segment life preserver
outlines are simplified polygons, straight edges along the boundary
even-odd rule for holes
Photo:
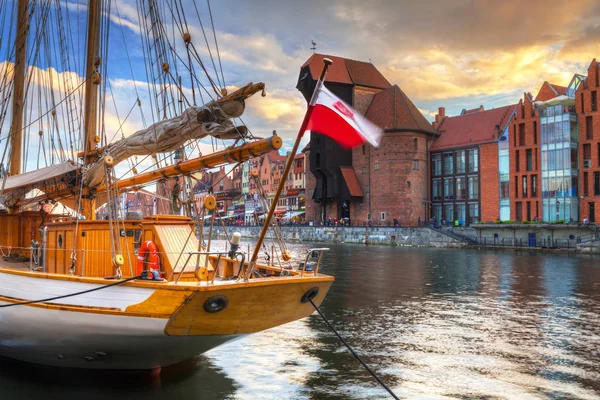
[[[137,268],[139,276],[143,271],[151,269],[159,270],[160,259],[159,258],[157,245],[153,241],[149,240],[143,243],[138,252],[137,261]]]

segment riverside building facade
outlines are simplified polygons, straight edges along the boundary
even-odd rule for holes
[[[350,158],[344,149],[338,156],[332,156],[333,149],[323,145],[323,140],[318,133],[312,133],[309,147],[310,161],[306,167],[307,202],[320,212],[307,212],[307,221],[319,224],[327,218],[349,217],[355,225],[417,225],[433,218],[438,222],[470,224],[500,220],[535,221],[596,222],[600,220],[600,111],[598,105],[600,86],[599,64],[593,59],[585,75],[575,74],[565,87],[544,81],[536,95],[525,93],[517,104],[488,109],[483,106],[462,112],[456,116],[446,116],[444,107],[440,107],[433,123],[428,123],[418,109],[400,88],[387,82],[372,64],[332,57],[340,70],[326,78],[328,87],[347,86],[344,99],[369,119],[384,129],[385,134],[379,150],[368,145],[352,150]],[[298,87],[308,100],[314,86],[315,77],[310,75],[310,66],[319,64],[325,55],[314,54],[302,67]],[[373,76],[378,76],[379,87],[364,85]],[[327,192],[338,195],[328,199],[322,196]]]

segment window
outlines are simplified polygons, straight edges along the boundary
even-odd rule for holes
[[[584,172],[583,177],[583,194],[584,196],[588,196],[589,195],[588,184],[588,172]]]
[[[516,147],[517,145],[517,138],[516,129],[516,125],[517,124],[513,125],[513,146]]]
[[[444,212],[443,213],[442,219],[444,219],[447,221],[454,221],[454,209],[453,204],[445,204],[443,208]]]
[[[518,149],[515,153],[515,168],[516,172],[520,172],[520,153]]]
[[[478,199],[479,195],[479,177],[477,176],[472,176],[468,177],[468,198],[471,199]]]
[[[443,154],[444,166],[444,175],[453,175],[454,173],[453,153],[449,152],[451,153],[445,153]]]
[[[479,218],[479,209],[478,204],[474,203],[476,204],[470,204],[468,205],[469,211],[469,219],[471,223],[478,222]]]
[[[459,199],[463,199],[463,200],[467,198],[466,183],[466,178],[462,177],[457,177],[456,180],[456,198]]]
[[[516,179],[514,180],[515,186],[515,196],[518,197],[518,192],[519,194],[518,187],[518,180]]]
[[[413,145],[415,152],[418,148],[418,140],[419,139],[415,138],[413,140]]]
[[[584,93],[582,92],[580,97],[581,99],[581,111],[582,113],[585,112],[584,107]]]
[[[453,199],[454,197],[454,179],[452,178],[444,178],[444,198],[447,199]]]
[[[370,191],[370,185],[365,185],[365,192],[367,195]]]
[[[592,159],[591,158],[591,146],[589,143],[583,145],[584,161]]]
[[[532,171],[533,167],[533,162],[532,151],[531,149],[527,149],[526,152],[526,170],[528,171]]]
[[[598,172],[594,172],[594,195],[596,196],[600,195],[600,173]]]
[[[468,172],[477,172],[478,170],[478,166],[479,162],[478,157],[478,149],[473,149],[468,151]]]
[[[419,170],[419,160],[413,160],[412,163],[412,169],[415,170]]]
[[[366,175],[366,167],[362,167],[361,172],[362,175]]]
[[[432,176],[437,176],[441,175],[441,154],[434,154],[432,157]]]
[[[442,198],[442,183],[441,179],[436,179],[432,180],[432,199],[435,200],[441,200]]]
[[[522,184],[523,198],[527,198],[528,197],[527,188],[527,176],[523,176],[522,179]]]
[[[519,146],[524,146],[525,144],[525,125],[524,123],[520,123],[519,126]]]
[[[532,175],[531,178],[531,193],[532,197],[537,197],[537,175]]]
[[[386,218],[386,214],[385,212],[381,212],[381,219],[383,222]]]
[[[465,173],[466,165],[465,152],[466,151],[462,150],[456,152],[456,172],[457,174],[461,174]]]
[[[374,165],[374,170],[379,170],[379,162],[375,162]]]
[[[365,155],[366,153],[366,147],[364,144],[362,147],[362,155]]]
[[[510,189],[509,191],[510,182],[508,181],[504,181],[500,182],[500,198],[503,199],[509,199],[510,197]]]
[[[533,121],[533,143],[534,145],[537,144],[537,134],[538,136],[537,129],[537,121]]]
[[[597,111],[597,93],[595,90],[591,92],[591,105],[592,111]]]
[[[407,187],[410,188],[411,186],[411,182],[409,181],[405,182],[407,183]]]

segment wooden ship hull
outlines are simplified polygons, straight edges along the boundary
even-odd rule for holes
[[[171,280],[152,281],[136,280],[94,292],[52,301],[4,308],[0,313],[0,355],[22,361],[51,366],[100,369],[148,369],[170,365],[186,360],[236,338],[306,317],[314,312],[313,305],[300,299],[316,287],[319,291],[313,300],[319,306],[333,282],[333,277],[310,272],[294,271],[281,277],[281,268],[260,264],[256,267],[263,278],[246,280],[231,279],[240,267],[240,262],[224,257],[209,256],[205,280],[196,279],[195,267],[179,261],[182,268],[178,268],[176,249],[191,249],[199,243],[191,233],[191,221],[184,217],[158,216],[151,219],[123,222],[122,246],[130,250],[125,255],[125,265],[132,265],[123,269],[123,278],[134,275],[136,240],[153,240],[164,251],[161,255],[161,269]],[[109,221],[79,221],[80,240],[77,244],[75,265],[70,274],[72,250],[77,221],[52,223],[47,226],[47,250],[45,256],[45,271],[30,271],[29,263],[13,264],[0,261],[0,305],[4,305],[70,294],[104,286],[115,281],[97,276],[113,276],[114,270],[107,247],[109,234]],[[207,311],[205,305],[216,296],[227,298],[227,305],[219,312]],[[9,248],[4,235],[4,243],[0,243],[5,254]],[[7,226],[2,221],[16,216],[2,215],[0,225]]]

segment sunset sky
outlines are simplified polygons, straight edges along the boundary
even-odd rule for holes
[[[284,137],[286,145],[290,146],[306,108],[305,100],[295,88],[300,66],[311,56],[311,40],[317,41],[317,52],[372,62],[392,84],[398,84],[431,122],[439,106],[445,106],[447,114],[456,115],[464,108],[485,107],[490,108],[518,102],[526,90],[535,94],[545,80],[566,87],[574,73],[584,73],[593,58],[600,55],[600,3],[590,0],[559,1],[551,0],[508,1],[442,0],[403,1],[397,0],[367,1],[363,0],[293,1],[269,0],[212,0],[211,7],[227,86],[232,89],[252,81],[267,83],[267,97],[254,96],[249,102],[244,120],[257,136],[267,136],[274,130]],[[112,4],[109,52],[109,70],[105,73],[110,83],[111,94],[106,112],[106,130],[116,132],[119,122],[135,103],[137,87],[144,107],[149,107],[145,70],[136,0],[121,0]],[[206,46],[199,27],[194,5],[191,0],[182,0],[194,43],[208,64]],[[67,1],[69,17],[78,27],[79,41],[84,39],[87,1]],[[123,126],[126,137],[142,127],[142,115],[133,112]],[[212,30],[206,1],[198,0],[196,4],[212,44]],[[126,42],[131,64],[130,68],[124,44]],[[81,44],[79,54],[83,58],[85,45]],[[81,77],[84,70],[80,67],[76,72]]]

